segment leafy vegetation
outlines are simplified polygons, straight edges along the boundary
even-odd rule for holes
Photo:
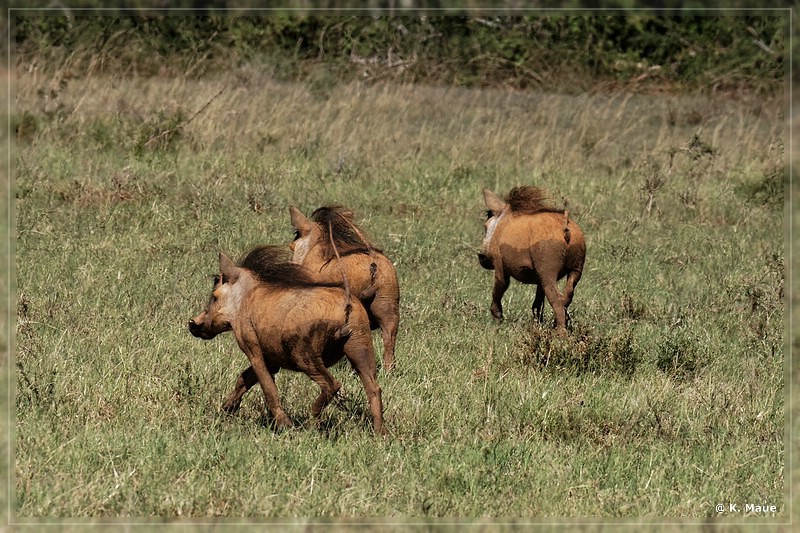
[[[67,61],[70,68],[94,72],[127,72],[132,68],[143,75],[178,74],[197,78],[230,70],[231,66],[258,65],[280,80],[320,80],[321,75],[327,84],[356,80],[375,83],[382,80],[475,87],[499,86],[520,89],[533,88],[574,92],[599,83],[621,83],[632,89],[669,87],[698,89],[775,91],[783,89],[786,19],[783,15],[685,14],[678,16],[651,14],[584,16],[567,16],[559,14],[516,16],[301,16],[276,13],[249,17],[215,14],[193,17],[164,16],[157,14],[122,17],[77,17],[27,16],[16,19],[15,36],[19,60],[30,61],[29,53],[53,65]]]

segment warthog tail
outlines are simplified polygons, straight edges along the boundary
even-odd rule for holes
[[[330,242],[334,252],[342,275],[347,304],[345,306],[345,320],[344,325],[341,331],[344,329],[349,329],[348,325],[350,313],[352,309],[350,288],[349,281],[341,262],[341,258],[333,238],[332,225],[329,219],[328,224]]]

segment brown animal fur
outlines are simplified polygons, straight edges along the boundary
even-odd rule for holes
[[[507,196],[506,202],[512,212],[522,214],[535,214],[541,212],[546,212],[563,213],[564,211],[549,206],[546,202],[548,198],[543,190],[537,187],[529,186],[518,186],[511,189]]]
[[[373,252],[383,253],[372,244],[357,227],[354,222],[354,213],[350,210],[341,206],[325,206],[317,209],[312,213],[310,220],[318,225],[322,233],[320,237],[321,252],[322,258],[326,261],[332,261],[337,253],[341,256],[357,253],[366,254]]]
[[[567,310],[572,301],[575,287],[580,279],[585,261],[586,246],[582,231],[565,210],[552,208],[544,203],[544,193],[540,188],[523,186],[513,188],[504,202],[488,189],[483,190],[487,210],[486,235],[478,257],[482,267],[495,271],[491,310],[493,316],[500,320],[503,316],[501,300],[512,278],[524,283],[538,285],[531,311],[540,322],[543,318],[543,303],[546,296],[554,311],[556,328],[566,328]],[[563,295],[558,289],[558,280],[566,277]]]
[[[383,366],[387,372],[393,368],[396,339],[399,323],[399,286],[396,271],[391,261],[365,237],[361,229],[355,224],[353,211],[341,206],[325,206],[314,211],[310,219],[306,217],[296,208],[290,207],[291,222],[296,231],[295,238],[290,247],[294,254],[293,261],[303,265],[314,273],[318,281],[329,283],[348,281],[350,289],[359,299],[369,315],[372,329],[380,328],[384,347]],[[341,258],[335,259],[337,251]]]
[[[351,306],[340,284],[319,282],[303,267],[280,259],[286,252],[276,247],[261,247],[251,251],[237,267],[225,254],[220,253],[220,275],[216,276],[211,297],[206,309],[189,322],[189,330],[196,337],[210,339],[221,333],[233,331],[238,344],[251,363],[238,377],[234,389],[223,404],[224,411],[235,412],[239,408],[243,395],[256,383],[260,384],[268,407],[279,428],[294,425],[282,408],[273,377],[282,368],[305,373],[320,386],[321,392],[310,408],[315,419],[339,391],[341,383],[326,369],[345,356],[360,378],[365,389],[376,434],[384,434],[381,393],[376,378],[376,365],[367,312],[357,301]]]
[[[302,287],[317,286],[342,287],[342,282],[320,282],[308,269],[291,262],[290,254],[282,247],[267,245],[262,245],[251,250],[239,264],[239,267],[247,269],[261,281],[283,287]]]

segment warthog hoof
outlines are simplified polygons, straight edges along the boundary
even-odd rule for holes
[[[277,430],[281,430],[288,429],[292,428],[294,425],[290,418],[284,413],[280,413],[282,414],[275,418],[274,423]]]
[[[221,410],[227,414],[232,415],[239,411],[240,406],[239,402],[227,401],[221,406]]]

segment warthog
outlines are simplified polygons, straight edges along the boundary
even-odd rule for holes
[[[318,281],[330,283],[348,281],[352,293],[357,296],[368,312],[371,329],[381,329],[384,348],[383,355],[383,368],[388,372],[393,368],[395,347],[399,321],[399,287],[396,271],[391,261],[365,237],[354,221],[353,211],[341,206],[324,206],[315,210],[309,219],[293,206],[289,208],[292,226],[295,230],[295,240],[289,245],[293,253],[293,262],[301,264],[313,272]]]
[[[243,396],[256,382],[260,384],[268,407],[278,428],[294,425],[282,408],[274,379],[275,374],[282,368],[305,373],[320,386],[321,392],[311,406],[312,415],[316,418],[337,393],[342,384],[326,369],[345,356],[360,378],[365,389],[375,433],[384,434],[381,391],[376,379],[376,364],[368,317],[362,305],[354,298],[352,302],[341,284],[320,283],[303,267],[290,262],[285,247],[264,246],[253,249],[238,266],[222,252],[219,258],[220,275],[215,276],[211,297],[206,309],[188,323],[189,330],[196,338],[209,339],[227,331],[233,331],[239,346],[249,359],[250,366],[241,373],[232,392],[223,404],[223,409],[231,413],[238,410]]]
[[[556,328],[566,328],[567,310],[572,300],[575,287],[581,277],[585,259],[586,247],[583,233],[576,223],[569,219],[568,211],[546,206],[544,193],[539,187],[521,186],[512,189],[504,202],[488,188],[483,190],[487,211],[484,240],[478,258],[482,267],[494,271],[494,285],[492,295],[491,314],[498,319],[502,319],[503,315],[501,300],[509,285],[511,277],[523,283],[538,285],[532,307],[533,314],[541,322],[543,318],[543,304],[545,296],[554,310]],[[558,289],[558,280],[566,277],[563,296]]]

